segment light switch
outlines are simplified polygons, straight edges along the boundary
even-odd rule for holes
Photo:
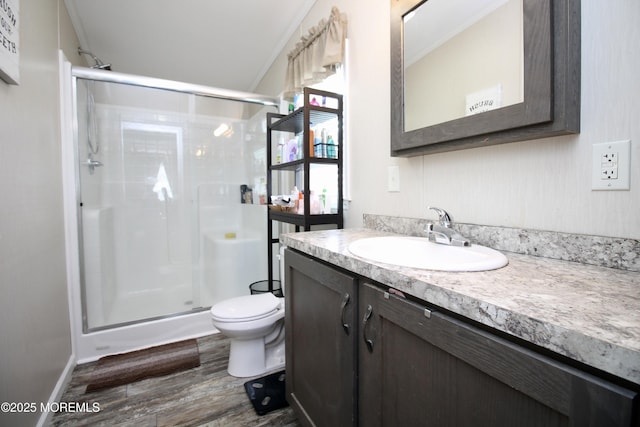
[[[400,185],[399,166],[395,165],[396,166],[388,166],[388,192],[400,192]]]

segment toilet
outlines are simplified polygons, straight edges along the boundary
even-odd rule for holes
[[[268,372],[284,368],[285,362],[284,335],[284,298],[279,298],[268,292],[260,294],[231,298],[214,305],[210,310],[214,327],[230,339],[230,352],[227,372],[234,377],[248,377],[261,375]]]

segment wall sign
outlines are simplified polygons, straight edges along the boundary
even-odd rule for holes
[[[498,86],[493,87],[469,94],[466,97],[466,110],[465,115],[468,116],[491,110],[501,107],[501,84],[496,85]]]
[[[19,84],[19,0],[0,0],[0,77],[6,82],[10,84]]]

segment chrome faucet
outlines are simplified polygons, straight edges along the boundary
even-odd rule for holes
[[[428,209],[433,210],[438,214],[439,218],[438,224],[430,222],[427,225],[427,229],[425,229],[429,241],[436,243],[457,246],[470,246],[471,244],[468,239],[465,238],[453,229],[453,219],[445,210],[435,207],[429,207]]]

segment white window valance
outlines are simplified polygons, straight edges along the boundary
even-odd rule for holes
[[[335,73],[336,69],[344,60],[344,49],[347,30],[347,17],[334,6],[331,11],[330,19],[322,19],[319,24],[309,30],[308,35],[304,36],[292,51],[288,55],[288,64],[286,76],[284,97],[291,100],[295,94],[302,92],[302,88],[319,82]]]

